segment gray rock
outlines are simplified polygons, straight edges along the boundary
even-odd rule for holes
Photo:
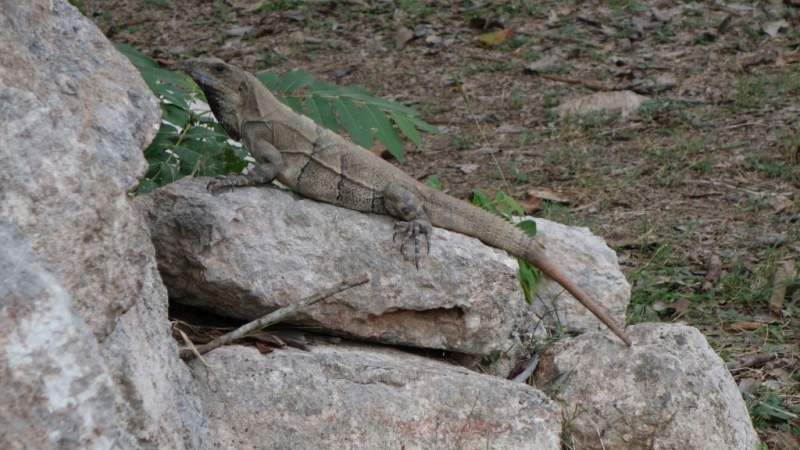
[[[147,167],[141,152],[156,131],[160,112],[156,101],[133,66],[115,50],[96,27],[65,1],[36,0],[28,2],[4,2],[0,10],[2,61],[0,65],[0,97],[3,111],[0,115],[0,178],[4,182],[0,194],[0,217],[10,221],[29,239],[35,252],[58,273],[65,283],[74,308],[90,326],[96,337],[102,341],[113,329],[117,317],[133,305],[144,282],[144,273],[139,269],[147,263],[140,247],[147,242],[146,231],[135,225],[135,216],[124,194],[134,188]]]
[[[257,448],[296,449],[320,448],[357,449],[401,448],[408,449],[523,449],[559,449],[563,419],[561,407],[532,387],[475,373],[462,368],[387,348],[342,344],[334,346],[316,345],[308,352],[293,349],[277,350],[264,356],[252,347],[222,347],[205,356],[210,369],[195,361],[192,365],[200,386],[203,405],[208,415],[215,448]]]
[[[141,296],[133,307],[120,317],[116,328],[101,345],[102,354],[116,386],[117,396],[117,422],[125,432],[119,440],[123,448],[210,449],[208,429],[192,378],[183,362],[177,357],[178,351],[177,345],[171,336],[171,328],[167,318],[167,293],[158,273],[151,246],[143,246],[143,252],[148,255],[148,263],[140,269],[146,274]]]
[[[1,3],[0,20],[5,29],[0,35],[0,143],[0,220],[3,232],[19,230],[11,242],[21,248],[0,244],[10,270],[0,269],[0,302],[10,302],[0,310],[0,374],[3,396],[0,407],[1,424],[13,423],[12,434],[0,425],[0,448],[208,448],[208,435],[199,402],[192,394],[192,380],[178,356],[166,315],[167,295],[155,268],[154,251],[146,228],[131,206],[127,193],[134,188],[147,167],[141,151],[157,130],[160,114],[158,104],[134,67],[116,51],[95,26],[64,0]]]
[[[291,321],[350,336],[398,345],[448,349],[473,354],[483,354],[512,347],[511,334],[530,332],[538,322],[524,301],[516,278],[517,260],[470,237],[440,229],[432,232],[430,253],[419,270],[398,252],[399,244],[391,242],[395,220],[389,217],[365,214],[310,200],[289,192],[268,188],[247,188],[212,196],[205,190],[206,180],[182,180],[137,200],[137,205],[149,221],[161,273],[173,299],[227,316],[252,319],[360,273],[371,273],[370,284],[349,290],[294,316]],[[596,249],[604,244],[584,231],[539,221],[541,241],[561,267],[622,322],[627,301],[627,285],[617,266],[613,251]],[[557,315],[568,330],[573,321],[582,327],[595,329],[598,322],[581,307],[568,306]],[[552,320],[550,292],[557,294],[562,305],[571,301],[558,289],[543,282],[544,303],[538,308],[545,317]],[[551,242],[552,235],[570,242]]]
[[[0,449],[42,449],[53,448],[110,449],[119,433],[114,420],[114,387],[99,354],[98,344],[83,320],[70,306],[71,301],[62,281],[31,249],[23,235],[17,232],[11,224],[0,220],[0,292]]]
[[[572,436],[582,449],[684,449],[688,450],[725,449],[755,449],[758,441],[745,404],[723,361],[710,348],[705,338],[697,329],[677,324],[644,323],[629,327],[627,331],[634,345],[625,351],[606,335],[590,334],[559,342],[542,356],[536,378],[538,387],[556,384],[561,387],[556,397],[566,406]]]

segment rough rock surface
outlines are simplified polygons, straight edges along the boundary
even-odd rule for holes
[[[291,320],[359,338],[394,344],[447,349],[478,355],[509,348],[512,333],[532,330],[538,322],[524,301],[516,279],[517,263],[513,258],[470,237],[436,228],[432,234],[430,255],[423,261],[423,270],[415,270],[413,263],[400,255],[398,244],[391,241],[395,220],[390,217],[361,213],[310,200],[283,190],[268,188],[247,188],[212,196],[205,191],[206,180],[184,180],[137,199],[138,207],[149,222],[162,276],[172,298],[228,316],[251,319],[360,273],[369,272],[373,280],[367,285],[353,289],[294,316]],[[622,322],[628,299],[628,287],[612,253],[600,240],[586,241],[587,233],[538,221],[547,250],[571,276]],[[580,306],[570,307],[558,316],[567,329],[572,322],[586,327],[599,323]],[[544,286],[542,292],[561,293],[560,289]],[[586,253],[578,257],[567,252],[579,251]],[[550,239],[570,241],[558,244]]]
[[[755,449],[758,439],[750,420],[747,408],[723,361],[709,347],[705,338],[697,329],[677,324],[644,323],[627,328],[634,345],[626,349],[601,334],[590,334],[559,342],[543,356],[536,374],[536,386],[541,388],[556,383],[560,386],[558,397],[566,406],[572,436],[584,449],[671,449],[700,450]]]
[[[0,447],[5,449],[90,448],[111,448],[118,434],[114,416],[114,386],[99,354],[98,343],[81,317],[70,308],[70,299],[61,279],[31,250],[24,236],[15,231],[13,225],[0,221],[0,290]]]
[[[308,448],[373,449],[387,448],[460,450],[475,449],[560,449],[560,437],[563,418],[561,408],[540,392],[523,383],[515,383],[472,372],[465,369],[391,349],[341,343],[333,346],[317,345],[308,352],[293,349],[278,350],[264,356],[253,348],[233,346],[218,349],[206,355],[210,370],[197,361],[193,363],[195,376],[201,386],[201,397],[209,418],[215,448],[255,448],[304,449]]]
[[[149,262],[140,269],[145,275],[145,280],[140,298],[135,305],[118,319],[118,325],[101,345],[102,354],[116,387],[117,422],[125,432],[120,438],[119,444],[124,448],[206,449],[210,446],[207,424],[195,388],[194,382],[183,361],[179,360],[177,344],[172,338],[167,310],[167,293],[158,273],[152,248],[149,248]]]
[[[187,369],[178,358],[166,315],[167,293],[159,278],[147,229],[132,207],[127,195],[147,167],[141,151],[157,129],[160,112],[156,101],[134,67],[114,49],[96,27],[65,1],[0,1],[0,152],[0,229],[9,243],[0,244],[5,261],[0,273],[0,424],[13,426],[0,426],[0,448],[208,448],[208,431]]]
[[[1,0],[0,5],[0,94],[0,178],[3,184],[0,194],[0,217],[10,221],[30,240],[34,251],[61,276],[76,310],[91,327],[96,337],[101,340],[113,330],[117,317],[133,305],[144,282],[142,270],[147,258],[140,248],[147,242],[146,232],[136,224],[126,192],[134,188],[147,167],[141,152],[156,132],[160,114],[157,102],[131,64],[117,52],[96,27],[65,1],[25,1]]]

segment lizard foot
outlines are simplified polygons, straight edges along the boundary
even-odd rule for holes
[[[404,249],[407,241],[413,238],[415,251],[414,258],[416,268],[419,269],[421,257],[420,254],[420,234],[424,235],[428,255],[430,251],[430,235],[432,228],[428,221],[416,219],[409,222],[401,221],[395,223],[395,231],[393,237],[393,242],[398,234],[405,234],[402,241],[400,251],[406,257]]]
[[[239,186],[247,186],[251,184],[247,178],[247,177],[240,175],[219,175],[207,184],[207,190],[211,192],[212,195],[216,194],[220,189],[228,187],[233,188]]]

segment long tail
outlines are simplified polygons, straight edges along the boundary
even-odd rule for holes
[[[549,260],[535,241],[530,238],[520,229],[485,211],[436,191],[426,190],[424,203],[431,206],[425,208],[432,225],[474,237],[491,246],[508,251],[512,255],[523,258],[559,284],[605,325],[627,345],[631,347],[631,341],[603,307],[598,304]]]
[[[612,318],[609,316],[607,311],[597,303],[575,283],[560,270],[546,257],[541,249],[537,247],[535,241],[524,253],[521,257],[540,270],[563,287],[567,291],[605,325],[628,346],[632,345],[630,340]]]

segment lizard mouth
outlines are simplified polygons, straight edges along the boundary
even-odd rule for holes
[[[214,88],[220,83],[212,77],[209,77],[204,70],[197,66],[190,60],[184,64],[184,71],[194,80],[196,84],[202,88],[205,93],[206,88]]]

